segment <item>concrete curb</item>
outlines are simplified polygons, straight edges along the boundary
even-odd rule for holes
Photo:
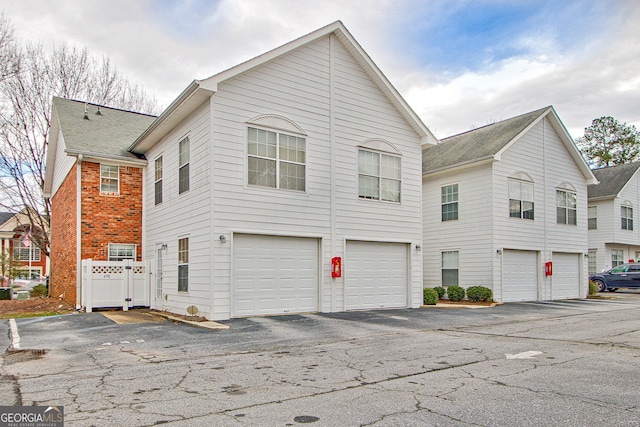
[[[438,303],[435,305],[422,305],[421,308],[433,308],[454,309],[460,309],[464,308],[473,309],[478,309],[489,308],[501,305],[503,303],[495,302],[490,305],[461,304]]]
[[[227,325],[224,325],[217,322],[211,321],[190,321],[167,313],[163,312],[154,311],[153,314],[160,316],[172,321],[188,324],[192,326],[208,329],[215,330],[224,330],[231,328]]]

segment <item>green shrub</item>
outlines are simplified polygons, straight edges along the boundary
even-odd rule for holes
[[[423,301],[424,305],[436,305],[438,300],[438,295],[437,291],[431,288],[424,288],[423,291]]]
[[[594,295],[598,294],[598,285],[594,282],[590,280],[589,283],[589,288],[588,295]]]
[[[439,299],[443,299],[446,294],[446,290],[444,287],[440,286],[437,286],[433,288],[437,293]]]
[[[464,299],[465,295],[465,290],[461,287],[457,285],[452,285],[447,288],[447,293],[451,301],[460,301]]]
[[[46,286],[42,284],[37,284],[39,285],[34,286],[30,293],[31,298],[32,297],[44,297],[48,296],[48,290]]]
[[[489,288],[482,286],[471,286],[466,291],[467,297],[469,301],[478,302],[488,302],[492,301],[492,292]]]

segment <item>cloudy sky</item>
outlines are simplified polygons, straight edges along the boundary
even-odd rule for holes
[[[14,23],[16,36],[23,41],[41,42],[46,46],[63,42],[86,47],[95,55],[107,54],[129,80],[139,83],[165,107],[193,80],[207,77],[340,19],[431,130],[441,138],[550,105],[554,106],[573,137],[581,136],[594,118],[607,115],[640,128],[640,2],[633,0],[347,0],[49,0],[0,0],[0,10]]]

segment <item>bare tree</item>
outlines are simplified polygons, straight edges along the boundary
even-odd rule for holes
[[[27,44],[19,48],[14,45],[17,59],[10,68],[4,79],[0,80],[0,195],[0,208],[10,212],[19,212],[25,207],[30,207],[26,211],[33,226],[32,235],[33,242],[49,256],[50,201],[43,196],[46,153],[51,121],[51,104],[53,96],[82,100],[98,104],[140,112],[154,113],[157,108],[157,103],[154,97],[148,95],[142,87],[130,84],[106,56],[99,58],[90,56],[86,48],[78,48],[63,44],[55,46],[52,51],[46,51],[41,44]],[[3,17],[0,21],[0,50],[2,49],[2,35],[7,34],[12,41],[12,31],[9,22]],[[0,51],[0,60],[5,55]]]
[[[19,67],[19,58],[17,46],[14,36],[14,29],[8,19],[2,14],[0,17],[0,81],[16,73]]]

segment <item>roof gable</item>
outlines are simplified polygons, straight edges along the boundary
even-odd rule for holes
[[[292,51],[330,35],[335,35],[372,80],[390,101],[421,138],[423,143],[433,144],[438,141],[435,137],[410,107],[340,21],[337,21],[279,47],[208,78],[201,80],[194,80],[172,103],[145,132],[136,139],[129,149],[137,153],[144,153],[203,102],[216,93],[219,84],[263,65]]]
[[[602,168],[593,170],[593,173],[601,184],[588,186],[588,199],[605,198],[610,198],[617,197],[626,185],[637,172],[640,167],[640,161],[633,163]]]
[[[505,151],[530,129],[542,120],[547,117],[565,147],[580,169],[588,184],[598,183],[596,179],[552,106],[543,108],[441,140],[439,144],[423,148],[423,175],[435,173],[488,161],[499,161],[503,152]]]

